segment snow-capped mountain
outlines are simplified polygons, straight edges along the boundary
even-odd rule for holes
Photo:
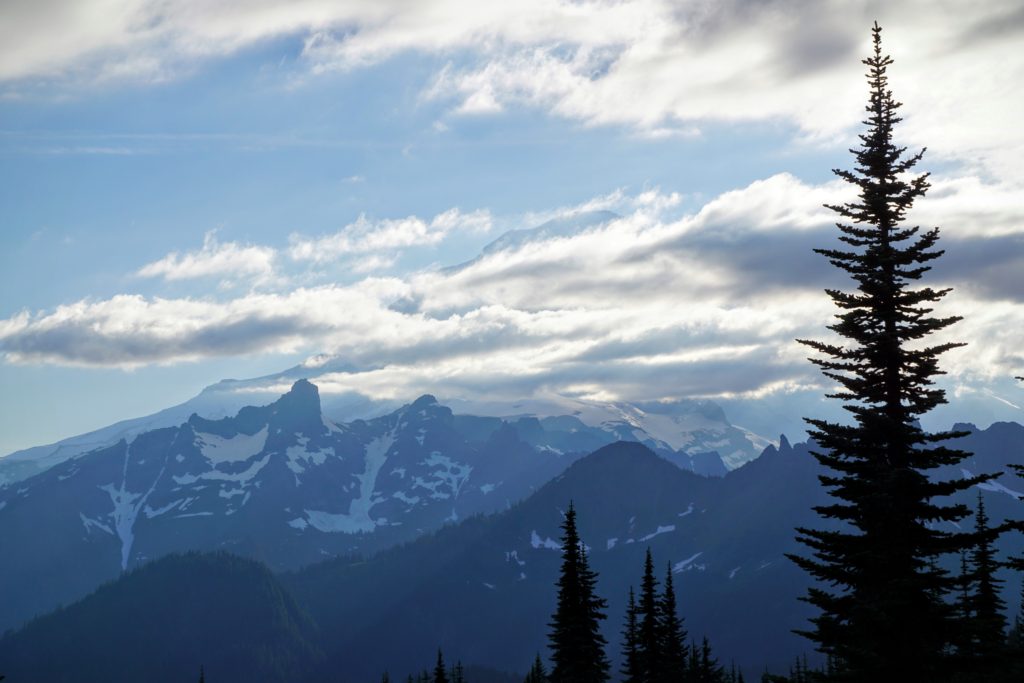
[[[243,407],[232,416],[213,419],[194,414],[176,424],[147,430],[140,424],[109,428],[108,436],[121,434],[116,443],[65,458],[35,475],[0,488],[0,536],[19,561],[0,567],[0,585],[23,585],[35,588],[0,594],[0,629],[80,595],[124,570],[175,551],[223,549],[265,561],[274,569],[294,568],[334,555],[368,555],[469,516],[503,509],[524,498],[584,454],[618,440],[639,441],[679,467],[707,475],[723,475],[727,470],[712,446],[743,435],[705,404],[701,431],[694,430],[681,451],[643,431],[648,412],[618,408],[617,418],[589,426],[577,415],[499,417],[483,415],[457,415],[428,395],[377,418],[336,423],[324,414],[316,385],[300,379],[283,395],[268,405]],[[162,421],[172,420],[181,406],[159,416]],[[656,414],[651,426],[672,419]]]
[[[798,599],[808,588],[810,578],[785,557],[787,552],[807,553],[795,540],[794,527],[824,525],[811,508],[829,501],[818,480],[821,471],[805,443],[793,446],[784,438],[756,459],[721,478],[700,477],[674,466],[637,443],[613,443],[579,459],[523,501],[497,514],[470,518],[368,558],[338,557],[259,580],[249,588],[233,582],[224,608],[240,611],[233,623],[224,610],[212,609],[215,627],[205,629],[207,604],[179,605],[178,594],[194,595],[195,585],[208,586],[239,562],[222,556],[162,560],[94,593],[93,597],[37,621],[0,641],[0,660],[14,673],[50,672],[53,680],[96,667],[111,671],[110,680],[178,680],[160,660],[169,647],[164,640],[138,638],[136,609],[163,616],[194,624],[204,636],[182,643],[181,652],[212,657],[211,667],[235,646],[238,632],[248,632],[253,611],[231,606],[251,603],[255,613],[271,619],[294,599],[297,628],[307,614],[319,628],[309,634],[308,653],[295,663],[317,668],[307,680],[324,680],[343,672],[353,680],[374,680],[383,670],[410,671],[435,657],[437,647],[467,663],[482,662],[507,671],[522,670],[545,645],[546,625],[552,611],[559,565],[559,525],[569,500],[575,503],[589,559],[599,574],[597,592],[610,601],[604,631],[614,660],[628,588],[639,580],[646,548],[652,548],[660,579],[672,571],[686,628],[694,639],[708,634],[718,656],[744,667],[749,677],[766,665],[783,670],[810,645],[790,630],[803,627],[813,610]],[[996,472],[1024,458],[1024,426],[1001,422],[983,430],[959,424],[969,434],[959,445],[976,455],[962,465],[970,472]],[[993,523],[1021,517],[1024,480],[1011,473],[956,498],[971,507],[981,493]],[[134,677],[104,664],[104,641],[93,633],[98,626],[108,642],[133,644]],[[55,641],[101,644],[55,660],[50,654]],[[491,418],[453,419],[457,430],[477,434],[491,429]],[[1020,555],[1024,538],[1008,533],[998,543],[1000,558]],[[1007,571],[1003,591],[1011,614],[1017,610],[1019,579]],[[204,444],[222,451],[236,446],[203,437]],[[408,407],[391,429],[426,406]],[[960,466],[939,471],[940,478],[962,476]],[[241,432],[253,438],[263,428],[253,422]],[[498,433],[509,435],[519,428],[499,422]],[[156,585],[133,577],[162,575]],[[254,447],[244,439],[236,444],[242,453]],[[296,653],[295,639],[278,643]],[[297,680],[264,673],[264,680]],[[188,571],[170,571],[185,562]],[[215,434],[206,424],[200,434]]]
[[[456,398],[444,400],[456,413],[513,420],[523,418],[573,418],[581,424],[566,427],[571,430],[594,428],[614,434],[619,439],[640,441],[662,454],[679,452],[698,461],[698,471],[707,474],[724,474],[717,456],[709,458],[707,454],[716,453],[730,470],[757,456],[770,443],[767,439],[730,423],[721,408],[713,402],[704,400],[686,400],[656,403],[595,402],[553,394],[524,401],[472,401]],[[330,357],[316,357],[306,363],[276,374],[248,380],[224,380],[208,387],[194,398],[151,415],[122,421],[101,429],[54,443],[25,449],[0,458],[0,486],[11,485],[84,453],[134,439],[144,432],[183,424],[192,414],[214,420],[232,416],[246,406],[271,404],[296,380],[305,379],[316,382],[317,378],[344,369],[344,363]],[[321,397],[323,412],[337,423],[380,417],[400,408],[401,402],[376,400],[352,392],[343,394],[328,393]],[[603,439],[594,448],[614,439]]]

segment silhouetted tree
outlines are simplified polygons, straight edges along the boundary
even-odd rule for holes
[[[829,472],[820,478],[835,501],[815,508],[820,516],[840,523],[833,530],[799,528],[799,540],[811,550],[811,557],[790,557],[820,583],[803,598],[821,611],[804,634],[837,663],[833,679],[856,681],[938,681],[944,677],[944,653],[958,626],[952,606],[938,598],[952,589],[953,579],[931,559],[969,547],[971,534],[947,532],[945,527],[969,514],[965,506],[937,501],[988,479],[984,475],[942,482],[928,479],[933,469],[958,463],[967,455],[942,443],[963,433],[924,433],[917,418],[945,401],[944,391],[934,386],[939,356],[959,343],[926,344],[928,337],[956,322],[959,317],[934,317],[931,308],[949,291],[910,287],[930,269],[927,264],[940,256],[937,227],[924,232],[902,226],[907,210],[928,190],[928,174],[910,175],[924,153],[910,154],[892,142],[899,107],[887,85],[887,69],[893,60],[881,52],[881,29],[876,23],[873,29],[873,54],[865,60],[870,90],[866,124],[853,171],[835,170],[836,175],[857,189],[859,197],[851,203],[828,206],[840,216],[841,249],[816,249],[857,283],[856,291],[826,290],[840,311],[831,329],[843,340],[839,342],[800,341],[825,357],[811,359],[840,387],[828,396],[840,400],[852,419],[848,424],[809,419],[811,434],[820,449],[813,454]]]
[[[562,525],[562,554],[556,610],[550,623],[549,646],[552,652],[552,670],[548,678],[554,683],[602,683],[609,678],[609,664],[605,652],[606,641],[600,631],[600,621],[605,618],[606,601],[596,595],[597,574],[590,569],[585,549],[577,532],[575,507],[570,503]]]
[[[641,674],[638,648],[639,638],[636,600],[633,588],[630,587],[626,614],[623,631],[622,664],[620,671],[623,683],[640,683],[643,679]]]
[[[685,641],[687,636],[682,620],[679,616],[673,582],[671,563],[667,569],[662,596],[659,605],[659,631],[660,671],[656,680],[660,683],[678,683],[686,675],[687,657]]]
[[[436,663],[433,676],[433,683],[450,683],[446,671],[443,658],[443,654],[440,648],[438,650]]]
[[[645,683],[653,683],[659,680],[661,671],[661,614],[658,595],[658,583],[654,575],[652,554],[649,547],[646,552],[637,613],[639,622],[637,651],[641,680]]]
[[[548,675],[540,656],[538,652],[535,658],[534,662],[523,683],[547,683],[548,679]]]
[[[205,683],[205,675],[204,668],[201,664],[200,670],[199,683]],[[4,677],[0,676],[0,680],[4,679],[2,678]]]
[[[382,675],[381,682],[382,683],[390,683],[390,678],[389,674],[386,670]]]
[[[970,626],[974,649],[975,662],[972,668],[978,680],[991,680],[1001,671],[1005,645],[1006,620],[1004,615],[1005,603],[1000,596],[1000,586],[1004,582],[995,575],[999,566],[993,545],[1000,531],[990,527],[982,495],[979,491],[975,520],[976,545],[970,550],[971,571],[973,582],[971,602],[973,620]]]
[[[708,639],[704,637],[700,646],[695,643],[691,644],[685,680],[689,683],[723,683],[725,677],[723,668],[718,664],[717,659],[713,656]]]

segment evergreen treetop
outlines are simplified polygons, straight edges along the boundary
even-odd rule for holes
[[[804,598],[819,609],[810,629],[801,632],[837,663],[833,679],[857,681],[892,680],[942,680],[944,655],[959,626],[951,606],[941,599],[955,582],[933,559],[971,546],[972,535],[946,530],[968,514],[966,506],[941,502],[942,498],[987,480],[986,475],[947,481],[933,481],[928,474],[939,467],[958,464],[967,454],[943,444],[961,433],[925,433],[917,418],[946,401],[944,392],[933,384],[941,354],[961,344],[950,342],[928,345],[928,337],[958,321],[958,317],[934,317],[933,308],[950,290],[911,286],[930,270],[929,263],[940,257],[938,227],[923,231],[902,225],[910,207],[928,191],[928,174],[911,175],[925,151],[911,155],[892,141],[900,107],[888,87],[887,69],[893,62],[881,50],[881,27],[873,27],[873,54],[865,60],[870,94],[860,147],[854,150],[855,170],[834,170],[835,174],[858,190],[856,201],[827,207],[838,213],[841,249],[816,249],[857,284],[855,291],[826,290],[840,312],[830,328],[841,341],[800,341],[820,355],[811,359],[838,388],[827,396],[841,401],[850,418],[845,424],[809,418],[810,432],[819,449],[813,454],[828,472],[820,478],[835,501],[815,508],[819,515],[833,522],[832,529],[798,529],[799,540],[811,550],[811,557],[791,557],[819,582]]]
[[[686,673],[687,659],[685,642],[687,637],[682,620],[679,616],[673,581],[671,564],[669,564],[666,571],[662,596],[659,602],[659,628],[660,672],[657,680],[663,683],[675,683],[683,679]]]
[[[562,523],[562,559],[557,586],[558,590],[556,610],[549,625],[549,646],[551,650],[552,669],[549,678],[552,683],[602,683],[608,680],[610,664],[605,653],[606,641],[600,631],[600,622],[605,619],[606,601],[596,594],[597,575],[589,566],[587,556],[576,527],[576,511],[571,502]]]

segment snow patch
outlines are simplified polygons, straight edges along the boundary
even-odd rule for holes
[[[666,533],[672,532],[676,529],[675,525],[669,525],[661,526],[659,525],[655,531],[639,539],[641,543],[649,540],[659,535]]]
[[[694,509],[694,505],[691,501],[688,506],[687,510],[683,512],[678,514],[678,517],[684,517],[689,515],[693,513]]]
[[[691,569],[694,561],[702,555],[702,552],[698,552],[688,558],[673,565],[673,573],[676,574]]]
[[[617,543],[619,539],[617,537],[613,537],[606,540],[606,550],[610,550],[614,548]]]
[[[728,577],[730,580],[734,578],[736,574],[740,571],[741,567],[737,566],[731,570]]]
[[[269,461],[271,455],[268,453],[262,458],[253,462],[249,468],[241,472],[235,473],[229,473],[214,469],[197,475],[189,474],[172,477],[176,484],[183,485],[189,485],[201,480],[233,481],[243,483],[247,483],[257,475]]]
[[[468,465],[458,463],[438,451],[434,451],[422,462],[429,467],[435,468],[431,474],[435,481],[427,482],[420,478],[416,478],[416,485],[431,490],[431,497],[437,499],[457,498],[463,486],[468,479],[473,468]],[[443,493],[437,489],[443,486],[447,488],[450,493]]]
[[[520,559],[518,555],[518,551],[514,550],[505,552],[506,562],[510,562],[514,561],[520,566],[525,566],[526,562]]]
[[[286,454],[288,461],[286,465],[294,474],[299,474],[305,471],[310,464],[318,466],[326,462],[327,457],[335,455],[334,449],[330,447],[312,451],[307,450],[306,444],[309,440],[303,437],[299,446],[291,446],[286,449]]]
[[[102,523],[97,520],[87,517],[83,514],[79,512],[79,516],[87,532],[93,527],[112,535],[114,534],[113,530],[107,525]],[[0,508],[2,508],[2,504],[0,504]]]
[[[534,549],[545,548],[553,550],[561,550],[561,544],[550,538],[546,538],[542,539],[534,529],[531,533],[531,545]]]
[[[421,499],[417,496],[408,496],[404,491],[398,491],[394,493],[393,492],[392,497],[410,505],[414,505],[419,503]]]
[[[484,484],[479,487],[479,489],[482,493],[486,495],[494,491],[497,485],[491,484]]]
[[[992,492],[999,492],[1004,493],[1018,500],[1024,499],[1024,493],[1013,490],[994,480],[992,480],[975,485],[979,489]],[[962,469],[963,478],[969,478],[974,476],[968,469]]]
[[[253,435],[248,435],[240,433],[233,437],[227,438],[212,434],[204,433],[196,433],[197,445],[204,456],[213,464],[224,462],[233,462],[246,460],[264,450],[269,428],[265,427]]]
[[[308,526],[306,520],[300,517],[288,521],[288,526],[301,530],[305,530]]]
[[[370,512],[377,502],[373,496],[378,475],[386,460],[388,452],[395,441],[395,433],[391,432],[373,440],[365,446],[365,464],[363,473],[357,477],[359,484],[359,496],[350,502],[348,513],[333,513],[315,510],[305,510],[306,516],[310,525],[322,532],[355,534],[373,531],[377,524],[370,516]]]
[[[97,487],[108,493],[113,504],[113,510],[111,514],[113,525],[121,542],[121,562],[122,570],[126,570],[134,540],[133,527],[139,513],[145,505],[148,498],[155,489],[164,472],[163,467],[154,479],[149,489],[145,492],[133,493],[127,490],[127,475],[128,465],[131,453],[131,446],[127,445],[125,453],[125,457],[122,473],[122,479],[120,487],[116,488],[113,483]]]
[[[147,505],[143,510],[146,518],[151,519],[167,512],[191,500],[192,499],[178,499],[164,506],[155,509]]]

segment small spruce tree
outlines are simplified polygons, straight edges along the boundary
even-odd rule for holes
[[[673,582],[671,564],[668,564],[663,590],[659,605],[659,650],[660,654],[658,683],[677,683],[685,677],[687,662],[685,641],[687,636],[682,620],[679,616]]]
[[[540,656],[538,652],[535,658],[534,662],[523,683],[547,683],[548,679],[548,675]]]
[[[622,635],[623,639],[622,654],[622,663],[620,671],[623,683],[642,683],[643,679],[640,669],[639,652],[638,645],[639,641],[637,607],[633,588],[630,587],[625,620]]]
[[[661,613],[658,594],[658,583],[655,577],[652,554],[649,547],[646,552],[638,606],[638,617],[639,621],[637,650],[641,680],[647,683],[653,683],[660,680],[661,670],[661,646],[662,642]]]
[[[433,676],[433,683],[450,683],[445,667],[442,650],[439,648],[438,650],[436,663]]]
[[[552,669],[549,678],[552,683],[602,683],[608,680],[610,667],[605,651],[606,641],[600,631],[600,622],[605,619],[606,601],[596,594],[597,575],[589,566],[587,555],[576,526],[576,512],[571,502],[562,525],[562,560],[559,577],[556,610],[549,625],[549,646],[551,650]]]
[[[975,520],[976,543],[970,552],[971,571],[974,587],[972,598],[973,625],[972,631],[977,660],[975,668],[978,675],[990,679],[1001,670],[1005,644],[1006,621],[1004,611],[1006,606],[1000,595],[1000,589],[1003,581],[995,575],[1000,564],[996,558],[993,543],[1001,531],[990,527],[982,495],[979,491]]]

